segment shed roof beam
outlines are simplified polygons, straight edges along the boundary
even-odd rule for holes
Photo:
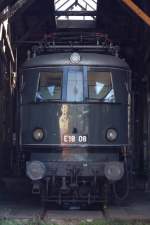
[[[10,53],[12,61],[15,62],[15,59],[11,44],[9,36],[7,32],[7,29],[8,23],[4,24],[3,22],[1,25],[0,23],[0,40],[1,42],[3,38],[6,40]]]
[[[3,11],[0,15],[0,23],[1,23],[7,19],[9,19],[14,16],[15,16],[18,11],[25,6],[29,6],[28,7],[36,0],[18,0],[9,10],[4,13]]]
[[[55,13],[55,16],[93,16],[91,17],[96,16],[97,12],[96,14],[96,11],[55,11],[54,15]]]
[[[60,10],[68,1],[69,0],[66,0],[64,3],[57,8],[56,9],[56,10]],[[56,3],[55,2],[55,4],[56,4]],[[75,3],[74,2],[74,4],[75,4]]]
[[[87,4],[93,11],[96,9],[92,7],[87,1],[83,0],[83,2]],[[96,2],[96,4],[97,4],[97,3]]]
[[[97,2],[93,0],[92,0],[96,5],[97,3]]]
[[[67,11],[71,9],[75,4],[75,3],[71,4],[65,11]],[[57,19],[61,16],[57,16],[56,19]]]
[[[6,6],[10,4],[10,0],[0,0],[0,11],[2,11]]]
[[[30,29],[29,27],[29,31],[28,29],[27,31],[18,41],[17,39],[17,43],[23,43],[26,39],[27,41],[27,39],[32,33],[34,29],[34,31],[38,30],[41,26],[45,24],[45,23],[48,19],[47,15],[46,17],[44,17],[38,21],[37,22],[37,23],[32,25]]]
[[[0,24],[0,42],[2,40],[3,28],[3,24]]]
[[[134,0],[120,0],[127,6],[140,18],[149,26],[150,26],[150,16],[149,16],[138,6],[132,1]]]
[[[56,4],[62,0],[58,0],[54,3]]]
[[[73,29],[77,29],[75,30],[80,29],[78,30],[82,29],[90,31],[89,30],[90,27],[90,30],[93,29],[95,29],[96,24],[95,21],[91,20],[85,20],[87,21],[83,20],[58,20],[57,23],[57,28],[61,30],[64,29],[66,31]]]

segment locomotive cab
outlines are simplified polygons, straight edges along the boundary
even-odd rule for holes
[[[38,56],[26,62],[24,66],[20,84],[20,128],[18,133],[20,150],[19,150],[24,157],[24,162],[23,171],[33,183],[33,192],[38,189],[42,194],[43,200],[61,203],[67,201],[85,202],[90,203],[102,201],[104,197],[105,185],[119,180],[124,176],[125,170],[125,153],[129,145],[129,110],[130,70],[125,61],[115,56],[92,53],[56,53],[52,54]]]

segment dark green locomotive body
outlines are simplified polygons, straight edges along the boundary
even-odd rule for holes
[[[26,62],[24,66],[22,77],[20,84],[20,110],[19,114],[20,122],[20,127],[18,132],[20,151],[25,155],[26,171],[27,176],[33,181],[48,182],[49,190],[45,192],[44,198],[55,201],[61,196],[65,195],[64,200],[68,196],[74,196],[72,189],[84,192],[86,202],[89,197],[89,193],[93,194],[92,185],[90,189],[83,188],[87,182],[88,187],[91,179],[93,182],[101,182],[100,180],[109,179],[109,169],[105,167],[113,168],[112,180],[117,181],[123,176],[124,170],[123,153],[128,148],[130,139],[130,109],[129,105],[130,77],[130,70],[125,61],[114,56],[91,53],[84,53],[76,54],[80,57],[78,62],[73,62],[72,57],[73,53],[56,53],[48,55],[38,56]],[[43,175],[38,177],[38,170],[43,170]],[[118,174],[118,180],[115,174],[115,169]],[[78,199],[83,200],[79,193]],[[55,185],[55,191],[50,189]],[[97,195],[97,190],[94,195]],[[64,197],[61,197],[62,202]]]

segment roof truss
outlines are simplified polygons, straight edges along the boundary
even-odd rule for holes
[[[71,20],[76,20],[78,16],[78,19],[82,20],[87,19],[84,17],[87,17],[92,20],[96,20],[95,19],[97,8],[97,0],[93,0],[89,1],[85,0],[68,0],[70,1],[62,0],[54,0],[55,2],[55,16],[57,16],[56,19],[59,20],[63,19],[64,20],[68,20],[73,19]],[[71,18],[72,17],[74,18]]]

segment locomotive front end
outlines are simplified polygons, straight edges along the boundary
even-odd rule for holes
[[[127,64],[122,60],[114,56],[90,53],[56,53],[51,55],[38,56],[32,59],[25,64],[21,82],[20,111],[20,117],[19,144],[21,147],[20,152],[22,153],[26,176],[33,182],[33,192],[37,193],[42,192],[42,200],[47,201],[56,202],[60,204],[66,202],[94,203],[104,201],[108,184],[116,182],[123,178],[125,171],[125,163],[124,159],[129,143],[129,110],[128,106],[129,100],[129,76],[130,72]]]

